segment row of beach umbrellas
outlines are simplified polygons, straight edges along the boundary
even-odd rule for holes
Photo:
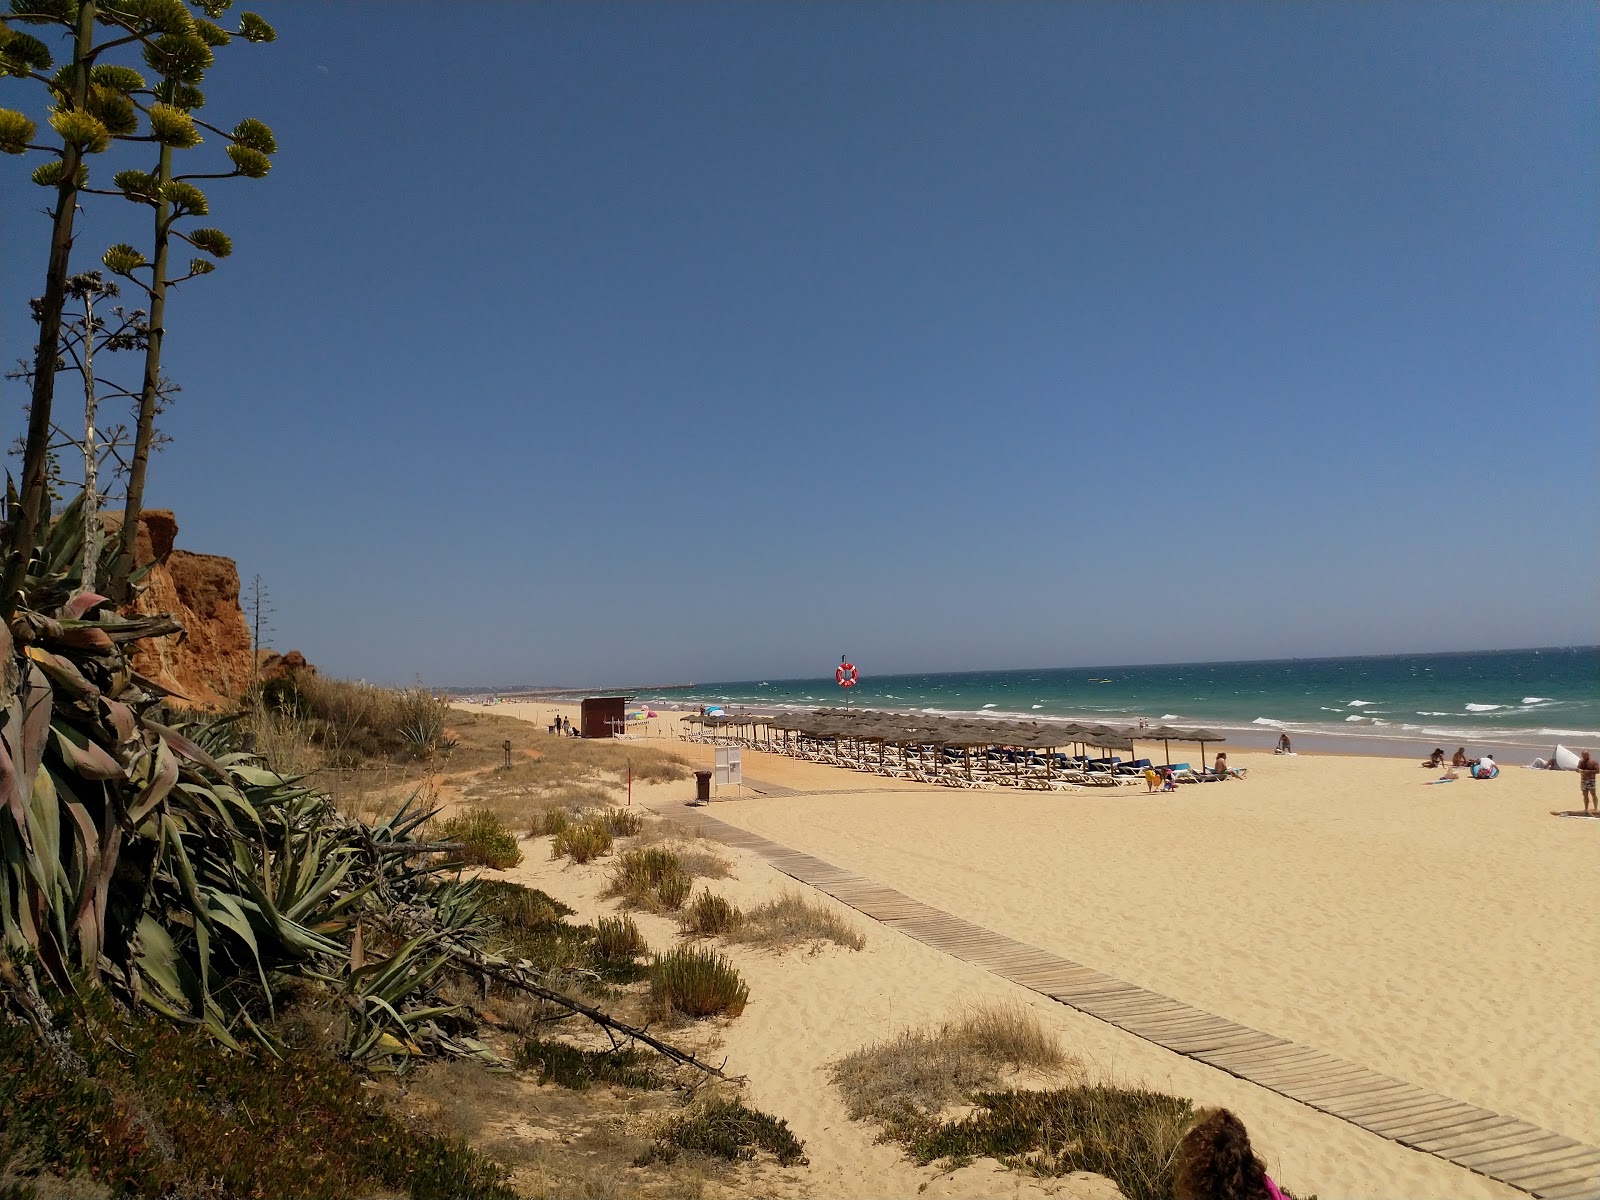
[[[1164,725],[1137,727],[1038,721],[1034,722],[899,714],[867,710],[816,709],[810,712],[766,717],[740,714],[717,716],[690,715],[683,720],[711,729],[757,728],[821,739],[841,738],[901,745],[939,745],[960,748],[1003,746],[1049,750],[1076,744],[1111,751],[1132,752],[1135,741],[1162,741],[1168,765],[1171,761],[1170,742],[1199,742],[1202,763],[1206,745],[1225,742],[1225,735],[1205,728],[1185,729]]]

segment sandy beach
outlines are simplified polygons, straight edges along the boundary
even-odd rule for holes
[[[1055,793],[928,788],[746,750],[745,779],[802,795],[722,797],[708,810],[718,818],[819,857],[976,923],[1211,1012],[1585,1142],[1600,1140],[1600,822],[1550,816],[1579,805],[1576,776],[1507,767],[1496,781],[1426,785],[1439,774],[1408,759],[1231,751],[1232,766],[1249,768],[1249,778],[1148,796],[1143,786]],[[747,1012],[724,1033],[731,1067],[750,1076],[754,1101],[785,1117],[809,1143],[817,1195],[871,1195],[932,1180],[847,1117],[823,1074],[827,1061],[896,1030],[947,1016],[985,997],[1029,1004],[1096,1073],[1113,1082],[1141,1082],[1241,1113],[1275,1176],[1295,1191],[1328,1197],[1515,1196],[1518,1192],[1158,1047],[918,943],[839,906],[868,937],[867,950],[796,959],[734,949],[754,995]],[[530,852],[518,875],[587,911],[600,911],[598,875]],[[736,876],[711,886],[744,905],[797,885],[754,856],[730,850]],[[928,1195],[1028,1194],[1042,1186],[981,1164],[930,1184]],[[642,789],[635,800],[692,823],[691,783]],[[545,723],[554,704],[498,704],[493,711]],[[1093,1194],[1102,1181],[1049,1181],[1062,1195]],[[709,764],[711,746],[675,744],[684,757]],[[662,920],[651,940],[670,941],[672,925]]]

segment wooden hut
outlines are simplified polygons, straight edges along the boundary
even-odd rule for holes
[[[585,738],[610,738],[626,728],[628,698],[624,696],[608,697],[591,697],[581,700],[580,734]]]

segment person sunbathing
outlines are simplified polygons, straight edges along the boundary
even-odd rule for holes
[[[1452,758],[1451,763],[1452,767],[1466,767],[1470,766],[1470,762],[1466,754],[1464,747],[1459,747]]]
[[[1442,748],[1436,748],[1428,759],[1424,761],[1422,765],[1431,768],[1437,768],[1443,765],[1445,755]]]

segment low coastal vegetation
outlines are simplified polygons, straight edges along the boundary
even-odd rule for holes
[[[636,1165],[675,1161],[679,1150],[693,1151],[728,1161],[754,1160],[759,1151],[766,1151],[782,1166],[805,1165],[804,1143],[789,1130],[787,1122],[746,1106],[736,1098],[712,1095],[691,1106],[689,1110],[671,1119],[661,1131],[656,1144],[636,1161]]]
[[[723,897],[703,889],[680,913],[679,922],[681,932],[688,937],[709,937],[731,934],[741,926],[744,920],[744,915],[737,906]]]
[[[726,935],[728,940],[778,952],[791,948],[831,943],[856,951],[864,948],[867,940],[846,919],[820,901],[812,899],[791,888],[775,899],[761,903],[744,914],[741,922]]]
[[[653,846],[629,850],[617,857],[602,896],[617,899],[626,907],[657,913],[678,911],[689,897],[693,877],[678,854],[663,847]]]
[[[435,835],[440,842],[458,844],[460,849],[451,853],[463,864],[500,869],[514,867],[523,860],[515,836],[495,813],[481,809],[465,809],[435,826]]]
[[[555,859],[566,857],[579,864],[586,863],[611,851],[614,841],[611,826],[605,816],[596,816],[577,824],[567,824],[553,836],[550,858]]]
[[[921,1029],[911,1029],[847,1055],[833,1064],[830,1072],[852,1119],[873,1121],[918,1164],[955,1168],[985,1156],[1026,1174],[1048,1178],[1081,1171],[1109,1177],[1128,1200],[1172,1200],[1176,1151],[1196,1112],[1189,1100],[1140,1088],[1124,1088],[1090,1081],[1033,1013],[1018,1005],[973,1008],[958,1019]],[[1052,1086],[1002,1089],[1002,1084],[1024,1073]]]
[[[364,1075],[300,1032],[313,1027],[310,1021],[280,1023],[276,1047],[246,1046],[226,1054],[202,1030],[176,1025],[158,1013],[115,1007],[102,992],[72,998],[47,989],[41,997],[57,1018],[57,1040],[46,1040],[22,1022],[0,1021],[0,1194],[15,1200],[52,1197],[240,1197],[267,1194],[288,1198],[397,1193],[419,1200],[515,1200],[503,1168],[456,1139],[442,1137],[402,1120],[363,1083]]]
[[[732,965],[724,956],[709,948],[681,947],[656,956],[650,966],[650,1012],[656,1019],[675,1015],[695,1019],[717,1016],[737,1017],[743,1012],[749,997],[748,988]]]

